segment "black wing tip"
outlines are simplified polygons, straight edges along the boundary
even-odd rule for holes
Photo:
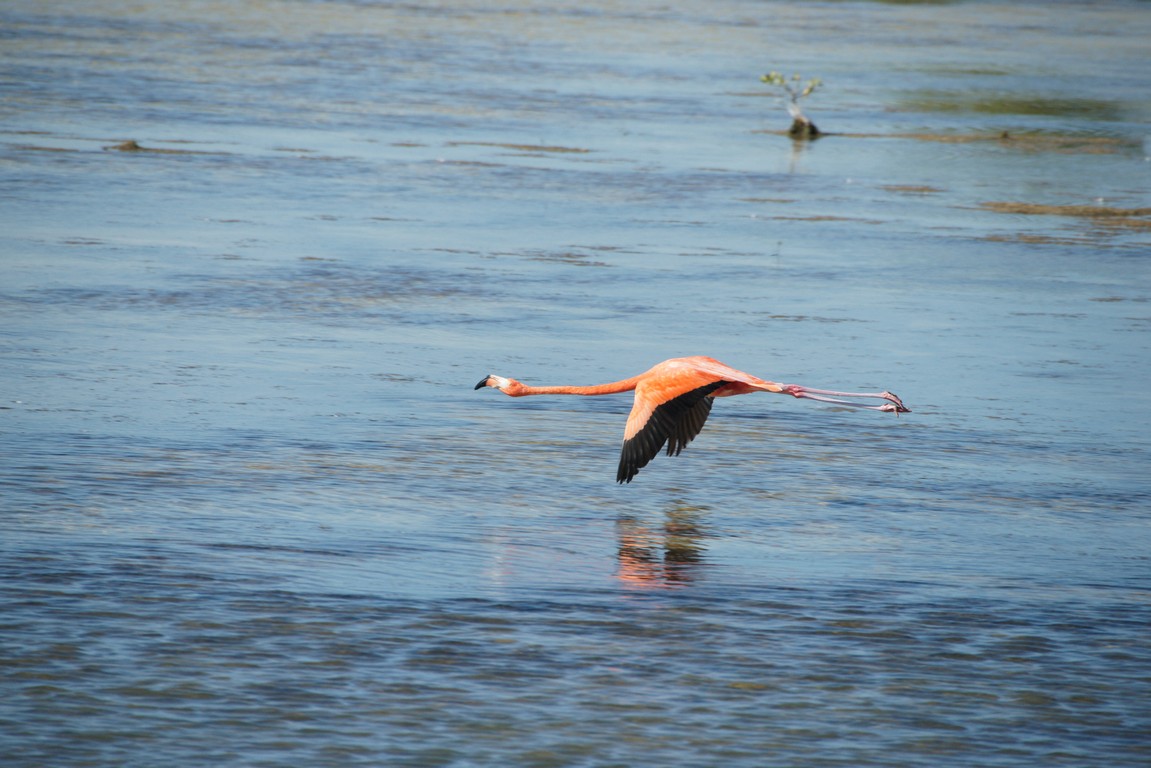
[[[617,484],[629,484],[638,473],[643,464],[635,460],[635,457],[629,455],[627,451],[627,444],[625,443],[624,449],[621,453],[620,460],[618,467],[616,480]]]
[[[643,467],[647,465],[659,452],[662,447],[662,443],[653,443],[649,435],[641,435],[624,442],[621,450],[620,459],[617,475],[617,483],[621,484],[630,483]]]

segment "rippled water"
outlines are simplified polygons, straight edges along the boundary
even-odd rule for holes
[[[14,2],[0,5],[0,342],[0,499],[0,742],[7,765],[985,765],[1138,765],[1151,761],[1151,481],[1151,397],[1151,181],[1147,3],[632,3]],[[471,386],[489,372],[540,384],[610,382],[686,354],[707,354],[766,378],[818,387],[896,390],[915,412],[899,418],[768,396],[720,400],[701,436],[678,458],[658,457],[627,487],[612,483],[629,397],[509,399]],[[782,103],[758,78],[772,68],[824,79],[806,105],[827,138],[793,145]]]

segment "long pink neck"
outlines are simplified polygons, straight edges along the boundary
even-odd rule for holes
[[[518,396],[541,395],[579,395],[590,396],[614,394],[634,390],[642,378],[637,376],[620,381],[596,385],[582,386],[563,385],[559,386],[531,386],[521,384],[515,393]]]

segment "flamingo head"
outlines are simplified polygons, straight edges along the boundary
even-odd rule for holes
[[[486,386],[498,389],[508,394],[512,394],[517,387],[521,386],[519,382],[515,380],[495,375],[488,375],[477,384],[474,389],[478,390]]]

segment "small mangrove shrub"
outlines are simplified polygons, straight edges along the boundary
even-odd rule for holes
[[[805,83],[800,75],[796,74],[786,77],[775,70],[761,77],[761,81],[767,84],[781,89],[788,98],[787,109],[793,120],[788,132],[793,139],[808,140],[815,139],[820,135],[820,131],[812,121],[803,113],[799,102],[810,95],[823,84],[819,78],[811,78]]]

